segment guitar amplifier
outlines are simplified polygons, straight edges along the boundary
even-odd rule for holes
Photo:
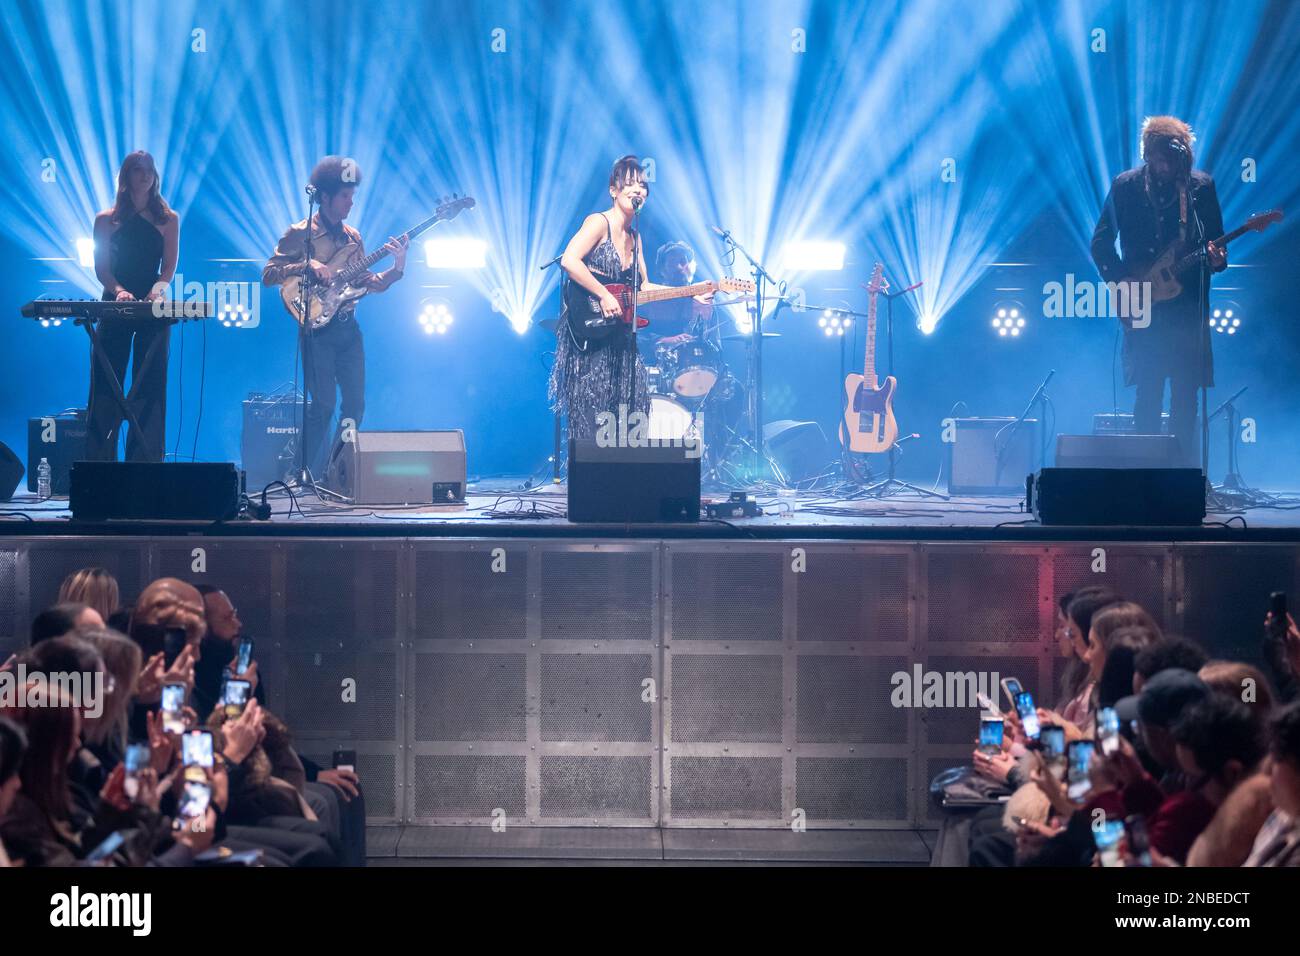
[[[327,470],[326,486],[353,500],[357,504],[455,504],[464,502],[467,473],[466,448],[462,429],[433,431],[356,431],[351,441],[336,441]]]
[[[65,411],[57,415],[28,419],[27,476],[27,489],[31,494],[38,491],[38,466],[41,458],[47,459],[51,468],[51,493],[55,496],[68,496],[70,489],[70,471],[73,462],[84,459],[88,431],[86,410],[78,408]]]
[[[1113,434],[1105,435],[1063,435],[1058,435],[1055,462],[1057,468],[1087,468],[1110,469],[1135,468],[1175,468],[1179,461],[1179,444],[1176,437],[1164,435]]]
[[[256,493],[272,481],[289,479],[297,474],[299,438],[303,413],[301,398],[290,395],[267,396],[260,393],[250,393],[243,404],[243,424],[241,440],[241,463],[246,475],[246,487]]]
[[[956,418],[953,441],[947,442],[948,454],[948,493],[952,495],[1023,495],[1025,479],[1032,469],[1038,423],[1036,419],[1026,419],[1012,432],[1011,424],[1017,419],[1009,417],[989,418]]]

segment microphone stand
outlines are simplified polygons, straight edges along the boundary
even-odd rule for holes
[[[897,478],[896,471],[897,449],[900,441],[896,440],[889,449],[889,465],[887,477],[883,480],[864,489],[860,497],[886,497],[897,491],[908,490],[921,496],[949,500],[949,496],[938,492],[923,488]],[[923,280],[894,293],[880,292],[886,300],[886,328],[888,369],[886,376],[893,376],[894,370],[893,300],[911,292],[923,284]],[[911,435],[901,440],[907,440],[916,436]]]
[[[551,461],[552,467],[552,483],[558,486],[561,482],[562,431],[561,414],[558,406],[553,413],[553,453]],[[561,307],[560,315],[556,322],[555,330],[557,349],[556,355],[558,361],[558,349],[560,337],[565,332],[564,325],[567,321],[564,305],[564,284],[566,277],[562,270],[559,288]],[[544,272],[559,263],[563,257],[563,252],[539,267]]]
[[[1036,405],[1040,407],[1040,437],[1038,461],[1040,469],[1045,466],[1047,441],[1046,426],[1047,403],[1051,400],[1044,390],[1057,371],[1052,368],[1040,384],[1031,398],[1025,409],[1015,421],[1002,427],[994,436],[995,456],[995,465],[994,484],[997,484],[1001,474],[1003,459],[1020,427],[1028,420],[1028,416]],[[1009,435],[999,448],[998,439],[1004,431],[1009,431]]]
[[[784,487],[789,485],[777,463],[768,455],[763,429],[762,388],[763,306],[764,302],[765,282],[770,282],[777,292],[777,303],[773,318],[779,313],[780,308],[788,303],[784,297],[786,284],[775,280],[762,265],[732,236],[731,232],[714,226],[714,230],[728,246],[733,262],[735,252],[739,251],[749,262],[755,279],[754,316],[751,333],[749,362],[750,376],[750,389],[748,415],[753,426],[754,438],[753,448],[755,457],[753,474],[756,478],[766,463],[777,483]]]
[[[310,354],[312,337],[311,320],[311,289],[315,280],[311,264],[314,259],[313,230],[313,209],[317,205],[318,191],[314,186],[308,186],[307,193],[309,200],[304,243],[305,259],[303,278],[301,285],[301,298],[304,318],[300,328],[300,339],[304,376],[302,424],[299,461],[299,485],[317,490],[307,457],[309,445],[309,413],[308,400],[320,401],[320,396],[309,396],[309,378]]]

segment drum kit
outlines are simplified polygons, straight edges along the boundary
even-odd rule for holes
[[[696,438],[703,441],[703,478],[726,479],[729,461],[750,444],[743,434],[743,422],[747,407],[748,388],[729,370],[715,335],[716,329],[708,329],[703,336],[670,345],[658,344],[646,367],[650,396],[649,432],[652,437],[665,439]],[[728,340],[745,336],[724,336]]]

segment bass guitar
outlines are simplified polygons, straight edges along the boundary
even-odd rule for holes
[[[281,298],[290,315],[301,325],[317,330],[329,324],[336,314],[365,295],[370,290],[364,285],[354,285],[376,263],[390,254],[383,246],[368,255],[361,256],[361,245],[349,243],[340,248],[325,264],[331,269],[332,277],[329,282],[320,282],[309,270],[286,280],[281,287]],[[450,220],[476,204],[472,197],[452,197],[438,206],[434,214],[399,237],[409,241],[440,222]]]

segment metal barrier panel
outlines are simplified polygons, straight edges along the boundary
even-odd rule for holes
[[[1056,705],[1062,665],[1054,640],[1056,596],[1086,583],[1103,583],[1146,606],[1167,630],[1197,638],[1215,655],[1257,660],[1268,591],[1300,592],[1300,550],[1295,545],[760,542],[756,541],[69,537],[18,539],[0,544],[0,655],[25,647],[32,614],[53,601],[64,575],[84,566],[104,566],[118,576],[125,602],[155,577],[173,576],[226,589],[252,637],[271,708],[290,724],[299,751],[326,766],[335,748],[356,750],[371,822],[461,825],[600,826],[889,828],[935,822],[926,787],[936,772],[970,760],[979,708],[965,690],[1015,675],[1043,706]],[[900,705],[894,691],[940,674],[946,696],[938,706]]]

